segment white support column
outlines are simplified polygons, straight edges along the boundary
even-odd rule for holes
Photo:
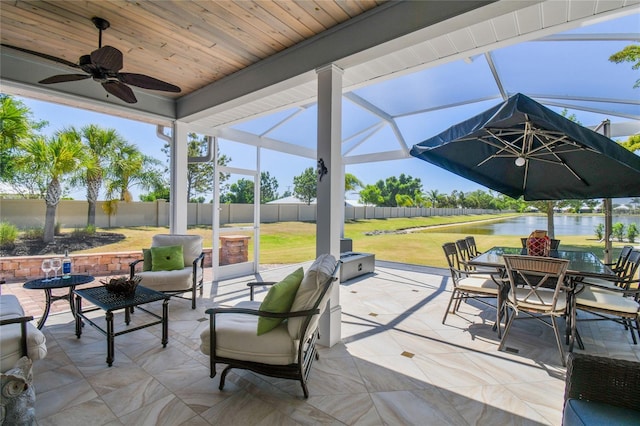
[[[175,234],[186,234],[188,218],[187,179],[188,137],[187,124],[177,121],[173,125],[171,149],[170,175],[171,187],[170,216],[170,233]]]
[[[344,181],[341,148],[342,84],[342,70],[332,64],[317,70],[318,78],[318,113],[317,148],[318,170],[326,168],[326,174],[319,176],[317,192],[317,218],[316,241],[316,254],[330,253],[338,259],[340,255],[340,239],[342,227],[344,220]],[[332,346],[341,340],[341,309],[339,297],[339,284],[335,284],[333,288],[328,308],[320,319],[320,344],[327,346]]]

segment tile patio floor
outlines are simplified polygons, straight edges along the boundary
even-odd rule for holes
[[[45,359],[34,362],[38,425],[284,425],[306,424],[363,425],[521,425],[560,425],[565,371],[560,362],[551,329],[534,321],[516,321],[508,340],[509,352],[497,352],[498,338],[492,330],[494,310],[472,302],[461,306],[461,315],[450,315],[445,326],[440,322],[450,295],[450,280],[446,271],[440,269],[377,261],[375,273],[341,284],[342,342],[331,348],[320,348],[320,360],[314,364],[309,382],[310,399],[305,400],[298,382],[268,378],[240,370],[229,374],[224,391],[218,391],[219,375],[209,379],[208,358],[199,351],[200,332],[209,326],[203,310],[218,304],[228,305],[249,297],[244,283],[255,277],[211,283],[210,278],[196,310],[190,310],[190,301],[173,298],[170,303],[169,345],[162,349],[159,326],[116,337],[115,361],[111,369],[105,364],[106,344],[103,336],[87,324],[80,340],[75,337],[72,316],[63,302],[56,303],[57,313],[51,314],[44,328],[49,353]],[[622,327],[608,321],[579,324],[587,352],[632,360],[640,359],[640,352]],[[260,273],[261,280],[278,280],[296,267],[288,266]],[[3,292],[22,294],[21,284],[3,285]],[[39,315],[37,300],[24,302]],[[137,310],[133,322],[143,319],[144,312]],[[149,305],[160,313],[161,302]],[[38,300],[39,291],[28,296]]]

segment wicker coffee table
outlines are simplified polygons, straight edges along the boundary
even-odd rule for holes
[[[168,340],[168,307],[169,295],[139,285],[133,296],[124,296],[109,292],[103,287],[97,287],[75,290],[76,299],[76,335],[79,339],[82,333],[83,319],[92,325],[107,337],[107,355],[106,362],[111,367],[114,359],[114,340],[116,336],[132,332],[158,324],[162,324],[162,346],[166,347]],[[114,333],[113,312],[124,308],[125,314],[125,324],[129,326],[133,307],[140,309],[158,320],[147,323]],[[106,330],[84,314],[100,309],[106,311]],[[162,307],[162,317],[139,306],[151,302],[164,300]],[[83,311],[82,303],[83,299],[97,306]]]

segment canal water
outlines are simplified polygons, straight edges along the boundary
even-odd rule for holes
[[[547,230],[547,220],[546,216],[537,215],[535,216],[523,216],[497,221],[485,222],[456,226],[450,226],[438,229],[437,232],[452,233],[467,233],[471,235],[527,235],[532,231],[538,229],[543,230]],[[593,235],[595,238],[595,227],[599,224],[604,224],[604,216],[600,215],[569,215],[555,214],[554,219],[555,233],[556,237],[564,235]],[[623,216],[613,216],[612,223],[620,222],[624,224],[626,229],[630,223],[635,223],[640,230],[640,216],[630,215]]]

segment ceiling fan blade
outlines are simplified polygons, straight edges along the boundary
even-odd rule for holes
[[[129,87],[122,83],[118,81],[108,81],[101,84],[107,92],[117,97],[125,102],[130,103],[136,103],[137,100],[133,92]]]
[[[55,62],[74,68],[79,68],[79,65],[75,63],[43,53],[37,52],[27,49],[22,48],[15,46],[4,44],[0,44],[3,47],[11,48],[12,49],[30,54],[36,56]]]
[[[182,90],[177,86],[146,75],[134,73],[119,73],[118,76],[119,80],[125,83],[146,89],[178,93]]]
[[[76,81],[86,79],[91,77],[90,75],[80,74],[65,74],[61,75],[57,75],[49,77],[38,82],[41,84],[52,84],[66,82]]]
[[[115,48],[110,46],[104,46],[90,53],[91,62],[95,65],[105,70],[110,71],[116,72],[123,68],[123,56],[122,52]]]

